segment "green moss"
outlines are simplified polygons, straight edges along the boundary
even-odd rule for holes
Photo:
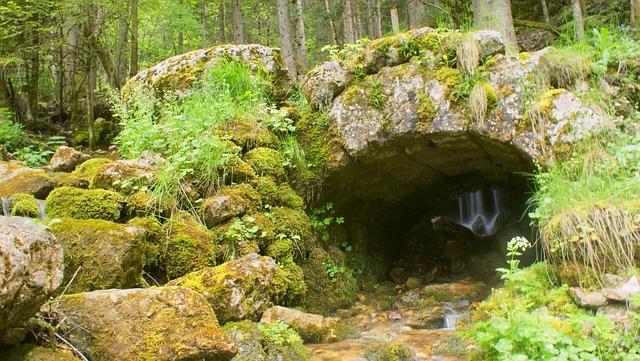
[[[278,262],[282,262],[293,258],[293,245],[291,240],[287,239],[281,239],[274,242],[268,246],[266,251],[266,255],[274,259]]]
[[[535,109],[535,111],[541,114],[548,113],[551,109],[553,105],[553,101],[560,95],[567,91],[564,89],[552,89],[547,91],[540,96],[537,101],[532,107],[531,109]]]
[[[46,199],[46,207],[47,213],[50,218],[61,218],[65,217],[79,219],[100,219],[114,221],[121,219],[124,199],[120,194],[112,191],[100,189],[87,190],[70,187],[61,187],[53,190]]]
[[[296,264],[291,257],[279,262],[279,266],[274,275],[273,283],[284,289],[283,294],[278,299],[278,303],[289,306],[297,306],[303,301],[307,291],[307,286],[305,282],[304,272],[301,267]]]
[[[13,195],[10,199],[10,214],[13,216],[21,216],[25,217],[38,218],[39,214],[39,207],[36,199],[33,195],[24,193],[18,193]]]
[[[77,166],[75,170],[71,174],[82,178],[87,180],[91,183],[93,178],[100,168],[106,164],[114,162],[110,159],[106,158],[94,158],[88,160]]]
[[[263,204],[275,205],[278,199],[277,194],[279,189],[277,183],[273,177],[264,176],[262,177],[258,177],[252,180],[251,183],[254,188],[260,195],[263,200]]]
[[[255,148],[245,154],[245,160],[255,171],[259,175],[266,175],[274,177],[276,179],[283,179],[286,173],[284,166],[284,159],[281,153],[276,150],[268,148]]]
[[[201,224],[196,221],[192,216],[185,212],[177,212],[164,226],[164,232],[167,236],[164,248],[163,263],[166,274],[170,279],[179,277],[191,272],[210,266],[214,266],[216,262],[217,250],[215,244],[216,235]]]
[[[429,94],[425,93],[421,93],[418,97],[418,103],[417,114],[419,118],[417,124],[418,130],[423,131],[427,131],[429,126],[434,119],[437,115],[437,109],[434,103]]]
[[[327,252],[320,248],[315,248],[311,250],[308,258],[302,266],[305,283],[307,286],[307,293],[303,301],[303,305],[308,312],[323,314],[328,314],[340,308],[348,308],[353,304],[357,291],[356,280],[350,271],[342,272],[336,275],[335,280],[331,279],[326,271],[325,263],[332,262],[331,256]]]
[[[139,227],[145,230],[144,265],[144,269],[150,272],[155,273],[159,272],[162,268],[163,243],[164,237],[163,228],[159,221],[154,217],[146,216],[148,217],[136,217],[127,222],[127,224]]]
[[[245,320],[238,322],[229,322],[223,326],[223,330],[232,337],[239,349],[238,354],[234,357],[233,361],[277,360],[292,361],[305,361],[309,359],[309,355],[303,344],[302,339],[293,329],[282,323],[267,324],[257,323]]]
[[[365,352],[365,358],[369,361],[413,361],[414,359],[413,353],[409,347],[405,344],[393,343],[386,343],[369,347]]]
[[[488,82],[484,81],[481,85],[484,89],[487,99],[487,107],[488,111],[492,110],[498,103],[498,96],[497,92],[493,86]]]
[[[277,205],[288,207],[294,209],[304,209],[304,200],[287,184],[285,183],[278,186],[277,193],[276,192]]]
[[[37,199],[44,199],[53,188],[55,184],[53,179],[42,169],[32,169],[16,163],[0,163],[0,174],[2,174],[2,179],[0,179],[0,197],[9,197],[17,193],[26,193],[34,195]]]
[[[126,198],[126,204],[125,209],[127,217],[142,217],[149,216],[155,214],[154,207],[154,199],[151,193],[139,191],[131,195]]]
[[[242,118],[237,118],[221,123],[217,128],[218,135],[229,139],[237,145],[246,150],[258,147],[279,148],[279,141],[276,135],[274,134],[262,124],[248,117],[244,117]]]
[[[231,160],[227,165],[230,169],[230,177],[232,183],[240,183],[250,181],[256,177],[256,173],[253,168],[249,164],[238,157]]]
[[[446,67],[442,67],[434,72],[433,76],[437,80],[445,85],[451,90],[460,84],[462,80],[462,72],[458,69]]]
[[[293,235],[299,235],[303,241],[307,241],[311,236],[311,232],[310,219],[303,210],[297,209],[292,209],[284,207],[276,207],[272,209],[272,219],[274,223],[276,233],[282,233],[290,236]]]
[[[64,261],[65,271],[63,284],[70,284],[67,293],[85,292],[98,289],[121,288],[131,288],[137,284],[144,262],[144,230],[128,225],[119,224],[103,220],[81,220],[64,218],[56,222],[51,222],[50,228],[64,248]]]

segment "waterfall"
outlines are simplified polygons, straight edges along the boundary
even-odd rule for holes
[[[10,214],[10,203],[9,198],[5,197],[3,197],[1,198],[2,208],[2,214],[5,216],[9,216]]]
[[[443,325],[443,329],[454,330],[458,319],[461,317],[461,314],[454,309],[450,307],[445,306],[445,312]]]
[[[488,191],[480,189],[476,191],[465,193],[457,197],[458,209],[458,217],[457,222],[462,225],[480,235],[494,235],[497,231],[496,222],[501,211],[501,195],[498,190],[493,188]]]
[[[45,201],[37,199],[38,209],[38,217],[41,219],[46,219]]]

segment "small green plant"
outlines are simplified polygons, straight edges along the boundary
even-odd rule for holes
[[[302,340],[300,336],[292,329],[288,325],[281,321],[277,321],[273,323],[258,323],[257,325],[259,329],[263,334],[266,339],[270,342],[281,346],[285,346],[295,344],[301,344]]]
[[[324,205],[318,208],[312,209],[311,220],[311,225],[320,235],[322,240],[326,242],[330,239],[329,227],[334,224],[340,225],[344,223],[344,217],[335,217],[335,211],[333,207],[333,203],[329,202]]]
[[[276,239],[279,240],[286,240],[290,241],[293,247],[295,252],[301,257],[303,257],[304,253],[303,249],[301,245],[301,238],[298,234],[293,234],[289,235],[289,234],[280,233],[276,235]]]
[[[368,92],[369,101],[370,105],[379,110],[383,110],[385,106],[387,100],[387,96],[384,92],[384,85],[380,81],[376,79],[369,83]]]
[[[19,147],[25,143],[28,138],[22,125],[13,121],[13,115],[9,109],[5,108],[0,108],[0,145],[2,145],[10,151],[15,151]]]
[[[230,227],[223,235],[224,239],[230,247],[225,255],[225,259],[229,260],[231,259],[235,259],[236,251],[238,243],[248,240],[256,239],[260,234],[260,228],[254,224],[255,220],[255,217],[245,217],[243,218],[236,218]]]
[[[495,270],[502,274],[501,278],[504,280],[509,280],[515,273],[519,271],[520,260],[518,258],[523,255],[523,252],[532,247],[531,243],[524,237],[520,236],[516,236],[507,242],[507,255],[508,259],[507,261],[509,268],[499,268]]]
[[[325,269],[325,271],[329,278],[332,283],[336,283],[338,280],[339,275],[343,274],[347,272],[347,268],[345,266],[341,266],[336,264],[332,261],[330,260],[326,260],[328,261],[323,261],[322,263]]]
[[[305,153],[296,136],[292,134],[288,134],[282,138],[282,154],[284,159],[284,163],[283,165],[289,169],[302,169],[307,168],[307,165]]]
[[[403,39],[400,44],[399,50],[399,54],[405,59],[410,59],[421,54],[420,44],[414,39]]]
[[[14,152],[16,157],[25,163],[28,167],[37,167],[42,166],[47,164],[53,152],[52,150],[44,148],[42,145],[37,144],[33,144],[18,149]]]

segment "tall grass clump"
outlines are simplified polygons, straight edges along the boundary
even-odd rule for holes
[[[121,153],[125,157],[132,158],[140,156],[144,151],[149,151],[162,155],[166,160],[159,173],[152,190],[157,200],[161,202],[178,201],[183,203],[193,201],[191,194],[194,187],[198,194],[206,196],[216,189],[224,180],[227,173],[226,168],[227,162],[236,154],[227,139],[219,135],[218,128],[227,121],[239,117],[249,117],[253,119],[261,119],[268,116],[270,109],[268,104],[269,82],[265,74],[252,72],[245,64],[231,60],[225,60],[208,70],[203,80],[187,97],[181,99],[169,98],[158,100],[145,88],[132,89],[131,94],[126,102],[119,97],[115,99],[113,108],[116,115],[120,118],[122,130],[117,139]]]
[[[640,136],[617,132],[606,136],[592,137],[577,145],[572,156],[567,160],[554,164],[549,169],[534,176],[536,191],[530,200],[533,211],[530,216],[539,225],[542,244],[550,260],[575,270],[581,270],[580,283],[590,276],[598,281],[605,272],[613,272],[634,267],[640,240]]]

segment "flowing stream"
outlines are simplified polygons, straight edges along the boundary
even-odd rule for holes
[[[497,230],[497,220],[502,208],[501,197],[500,191],[494,188],[487,190],[480,189],[474,192],[467,192],[457,197],[458,209],[457,222],[462,225],[478,234],[483,236],[494,235]]]

